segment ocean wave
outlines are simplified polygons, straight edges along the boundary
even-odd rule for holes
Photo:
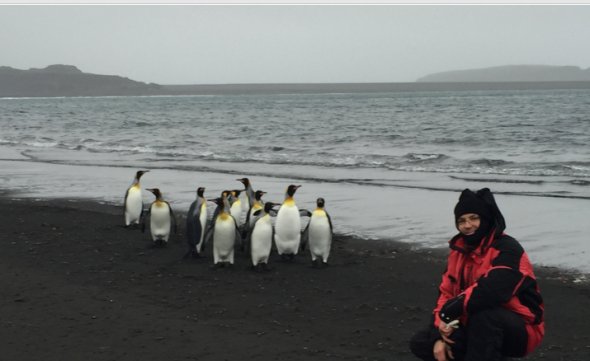
[[[449,158],[447,155],[438,153],[408,153],[403,157],[407,160],[411,162],[425,163],[428,162],[435,162],[447,159]]]
[[[482,159],[478,159],[470,161],[469,163],[480,166],[478,165],[493,167],[511,164],[514,162],[507,161],[500,159],[494,159],[480,158]]]
[[[533,184],[537,185],[545,183],[543,180],[526,180],[520,179],[498,178],[483,178],[465,177],[450,175],[449,178],[454,179],[473,182],[497,183],[501,183],[524,184]]]

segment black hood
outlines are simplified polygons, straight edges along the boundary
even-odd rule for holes
[[[485,235],[486,243],[491,239],[498,238],[504,231],[506,227],[505,219],[498,207],[493,194],[489,188],[483,188],[475,192],[474,192],[466,188],[462,193],[460,199],[464,197],[468,192],[470,197],[475,197],[487,206],[489,213],[489,230],[494,233]],[[449,242],[452,249],[460,249],[464,251],[463,247],[456,245],[457,240],[463,238],[463,234],[459,233]],[[483,247],[488,246],[485,243]]]

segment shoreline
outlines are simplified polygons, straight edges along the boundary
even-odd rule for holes
[[[234,268],[211,269],[212,259],[182,260],[186,247],[184,241],[184,224],[177,213],[179,231],[165,248],[152,248],[148,233],[123,228],[122,208],[81,199],[16,199],[6,192],[0,192],[0,214],[4,225],[0,232],[3,250],[0,254],[0,269],[3,286],[0,337],[6,345],[5,358],[17,360],[39,360],[85,359],[102,360],[169,359],[230,360],[238,358],[248,360],[289,359],[324,360],[328,358],[343,360],[414,360],[406,344],[413,333],[427,324],[437,293],[436,288],[443,270],[446,250],[412,249],[411,245],[388,241],[368,241],[345,236],[335,236],[329,268],[311,269],[308,252],[299,255],[294,263],[282,263],[273,252],[270,262],[271,271],[263,273],[249,271],[246,257],[238,252]],[[580,361],[590,359],[590,335],[585,320],[590,293],[589,283],[576,281],[575,275],[550,267],[534,267],[545,302],[547,331],[544,343],[525,360],[557,360]]]

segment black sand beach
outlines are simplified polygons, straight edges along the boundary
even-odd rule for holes
[[[84,201],[13,200],[0,198],[1,285],[0,308],[0,351],[2,360],[287,360],[414,360],[407,347],[408,338],[427,323],[437,292],[436,287],[444,267],[444,252],[410,251],[407,245],[374,242],[342,237],[335,239],[330,268],[312,269],[307,252],[291,263],[281,263],[273,253],[271,272],[257,273],[249,270],[246,256],[240,255],[232,269],[211,269],[211,259],[182,260],[185,250],[183,221],[179,221],[179,232],[166,248],[152,248],[149,236],[136,229],[124,229],[121,208]],[[590,284],[573,282],[573,277],[553,269],[537,267],[536,271],[545,301],[546,313],[546,337],[540,348],[527,360],[590,361]]]

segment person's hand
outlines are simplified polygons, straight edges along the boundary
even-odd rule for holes
[[[448,344],[453,344],[455,343],[450,337],[453,332],[456,329],[442,321],[441,321],[439,325],[439,326],[438,330],[444,342]]]
[[[444,361],[453,360],[454,356],[449,345],[448,345],[442,340],[437,340],[434,345],[433,350],[433,354],[434,358],[438,361]]]

